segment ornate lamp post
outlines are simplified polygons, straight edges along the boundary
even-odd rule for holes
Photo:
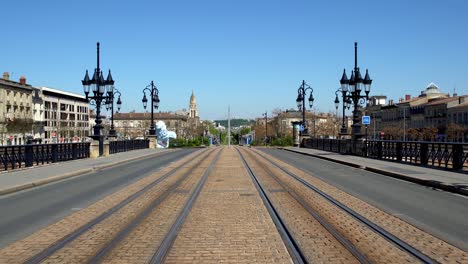
[[[151,101],[151,127],[150,125],[149,135],[153,135],[152,136],[156,135],[154,120],[154,109],[158,109],[160,101],[158,94],[159,92],[153,81],[150,82],[152,83],[145,88],[144,87],[143,92],[144,96],[142,100],[143,105],[144,109],[146,109],[148,100],[146,96],[146,95],[145,91],[148,91],[150,95]]]
[[[111,74],[110,69],[106,80],[104,80],[103,74],[100,68],[99,51],[101,43],[97,42],[97,66],[94,71],[93,78],[90,80],[87,69],[84,79],[82,80],[83,88],[87,100],[96,106],[96,117],[94,129],[93,134],[91,137],[95,140],[100,140],[99,152],[101,156],[103,153],[103,138],[102,131],[103,127],[101,117],[101,104],[103,100],[109,100],[108,95],[106,91],[112,93],[114,88],[114,81]],[[94,93],[90,96],[90,90]]]
[[[121,107],[122,102],[121,101],[121,94],[115,87],[113,92],[107,91],[108,94],[106,102],[105,100],[106,110],[111,110],[111,126],[109,132],[109,137],[114,137],[116,136],[116,132],[114,126],[114,121],[113,117],[114,111],[114,99],[115,95],[118,95],[117,106],[117,112],[119,112]]]
[[[355,152],[356,144],[358,138],[362,136],[361,132],[360,115],[358,108],[360,105],[365,103],[369,98],[369,94],[372,82],[367,69],[364,79],[362,78],[359,67],[357,65],[357,42],[355,42],[355,66],[353,71],[349,80],[346,75],[346,71],[344,70],[342,77],[340,81],[341,86],[341,90],[343,94],[343,101],[347,103],[350,99],[353,106],[353,122],[351,134],[352,136],[352,148],[353,153]],[[365,94],[360,94],[364,87]]]
[[[302,124],[304,127],[304,131],[299,134],[302,135],[307,135],[308,133],[305,120],[305,108],[306,110],[305,103],[305,99],[307,90],[310,90],[310,95],[308,99],[309,104],[309,108],[312,109],[313,103],[314,102],[313,91],[312,87],[305,83],[304,79],[301,85],[298,89],[298,95],[296,101],[298,108],[301,112],[302,109]]]
[[[345,135],[348,133],[347,130],[347,126],[345,122],[346,114],[345,115],[345,110],[348,109],[349,110],[352,103],[350,97],[348,97],[347,91],[343,91],[342,87],[341,89],[340,87],[335,93],[335,99],[334,103],[335,105],[336,111],[338,111],[340,100],[339,102],[338,93],[341,92],[344,103],[343,101],[342,110],[342,123],[339,135]]]

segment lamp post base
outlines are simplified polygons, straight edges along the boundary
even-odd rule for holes
[[[99,142],[99,152],[98,150],[99,156],[102,156],[104,153],[104,136],[100,135],[94,135],[90,137],[92,138],[92,139]]]
[[[116,137],[116,130],[114,129],[110,129],[109,132],[108,137]]]
[[[156,130],[154,128],[150,128],[149,133],[149,135],[153,136],[156,135]]]

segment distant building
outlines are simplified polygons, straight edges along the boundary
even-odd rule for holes
[[[201,125],[198,111],[196,98],[194,94],[193,89],[192,92],[189,103],[189,109],[188,118],[187,123],[188,121],[188,126],[186,131],[186,135],[191,138],[198,136],[203,136],[203,130],[200,125]]]
[[[323,137],[327,138],[336,136],[338,129],[338,122],[337,118],[333,115],[329,113],[312,113],[308,111],[305,114],[305,118],[308,130],[308,135],[318,137]],[[276,137],[280,137],[291,136],[293,128],[293,122],[302,122],[302,112],[295,110],[286,110],[286,111],[279,113],[275,116],[271,117],[268,122],[272,127],[272,135]],[[257,120],[257,124],[261,125],[265,125],[265,119],[259,118]],[[267,133],[270,135],[270,132]]]
[[[33,122],[32,117],[32,101],[33,87],[26,83],[26,79],[23,75],[18,82],[10,80],[8,72],[5,72],[0,80],[0,145],[23,144],[26,142],[26,137],[32,135],[32,126]]]
[[[39,87],[42,95],[44,113],[43,117],[44,129],[44,143],[63,142],[72,142],[81,141],[90,134],[89,125],[89,103],[85,96],[47,87]]]
[[[123,138],[133,138],[142,137],[146,136],[150,127],[151,123],[151,113],[146,112],[142,113],[131,112],[129,113],[114,113],[114,126],[118,135]],[[154,124],[158,121],[162,121],[166,123],[167,130],[176,132],[177,137],[184,137],[186,133],[188,116],[184,115],[179,115],[172,113],[163,112],[154,113]]]
[[[194,119],[199,117],[198,112],[196,98],[194,94],[194,92],[192,89],[192,93],[190,98],[189,107],[189,115],[188,113],[189,118],[193,118]]]
[[[450,130],[449,125],[454,124],[460,125],[462,128],[456,131],[458,141],[468,141],[468,113],[466,112],[467,106],[463,104],[468,100],[468,96],[459,96],[455,94],[452,98],[447,94],[442,92],[437,85],[431,82],[419,96],[413,98],[409,95],[405,95],[404,99],[400,98],[399,103],[395,103],[390,99],[387,105],[369,105],[366,109],[367,115],[371,116],[370,134],[371,138],[380,138],[382,131],[385,139],[406,140],[416,139],[418,132],[420,140],[423,130],[432,129],[437,132],[433,135],[431,135],[430,140],[453,140],[448,138],[449,133],[456,133]]]
[[[468,97],[466,96],[464,97],[458,97],[458,104],[453,105],[449,105],[447,111],[447,119],[448,125],[453,124],[457,125],[457,126],[461,127],[462,131],[457,131],[456,136],[456,141],[461,142],[468,142]]]

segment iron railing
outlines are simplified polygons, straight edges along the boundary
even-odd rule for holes
[[[468,143],[439,142],[411,141],[394,141],[378,140],[358,141],[356,145],[355,154],[351,150],[351,139],[321,139],[309,138],[303,140],[301,147],[318,149],[332,152],[336,152],[346,154],[350,154],[382,160],[392,161],[415,165],[468,173]]]
[[[76,143],[67,143],[45,144],[32,144],[22,145],[0,146],[0,169],[5,170],[17,169],[24,167],[31,167],[35,165],[45,164],[78,159],[89,158],[90,154],[90,142],[78,142]]]
[[[125,152],[129,151],[134,150],[149,148],[149,140],[145,139],[135,139],[131,140],[121,140],[109,141],[109,154],[113,154],[121,152]]]

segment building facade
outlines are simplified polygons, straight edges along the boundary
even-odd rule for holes
[[[89,124],[89,103],[84,96],[47,87],[41,87],[40,90],[42,94],[43,106],[44,111],[43,115],[44,133],[44,143],[78,142],[83,140],[90,135]]]
[[[114,126],[118,136],[121,138],[136,138],[145,137],[148,133],[151,123],[151,113],[145,112],[143,113],[132,112],[128,113],[114,113]],[[166,125],[167,130],[174,131],[177,135],[177,137],[185,137],[188,124],[188,116],[184,115],[180,115],[172,113],[166,112],[160,112],[158,113],[154,113],[154,122],[163,121]]]
[[[27,137],[32,135],[32,127],[33,123],[32,114],[32,101],[33,87],[26,83],[26,79],[23,75],[18,82],[10,80],[8,72],[5,72],[0,80],[0,145],[24,144]]]
[[[440,91],[439,87],[431,82],[420,95],[412,98],[410,95],[406,95],[404,99],[402,97],[397,104],[391,100],[385,105],[371,105],[366,108],[366,114],[371,116],[371,129],[370,138],[378,138],[398,140],[425,140],[448,141],[459,141],[468,142],[468,131],[467,127],[468,119],[465,102],[468,101],[468,95],[460,96],[455,94],[451,97],[447,94]]]

